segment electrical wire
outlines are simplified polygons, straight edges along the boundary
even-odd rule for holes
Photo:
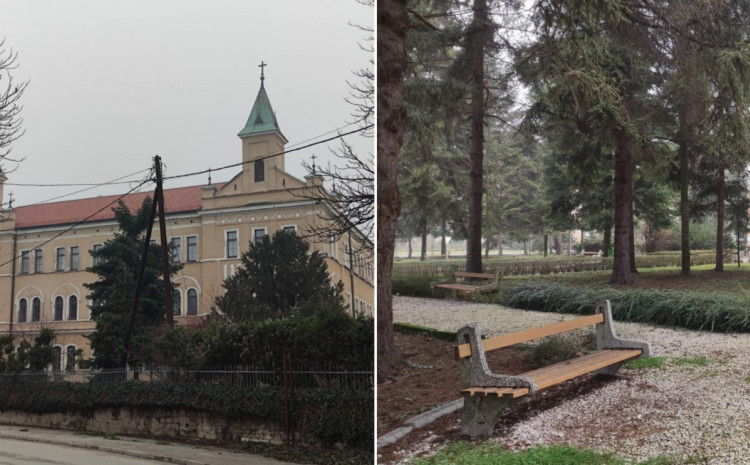
[[[152,182],[150,177],[144,180],[136,186],[126,193],[121,195],[100,209],[81,220],[73,224],[66,229],[62,231],[43,242],[31,248],[31,250],[40,248],[56,239],[80,225],[86,222],[93,217],[111,206],[115,203],[118,202],[128,195],[132,193],[147,183]],[[22,253],[15,256],[9,260],[0,264],[0,268],[22,257],[24,253]]]
[[[152,168],[146,169],[117,178],[111,181],[93,185],[87,184],[79,184],[82,185],[87,185],[91,187],[89,187],[45,200],[27,205],[23,205],[26,207],[40,205],[74,195],[103,186],[112,185],[131,184],[135,182],[140,182],[135,180],[120,182],[115,182],[122,179],[130,177],[144,172],[148,172],[152,170]],[[151,175],[149,175],[149,179],[151,179]]]
[[[102,183],[69,183],[47,184],[21,183],[13,183],[5,182],[4,185],[9,186],[32,187],[74,187],[87,186],[96,187],[104,185],[119,185],[131,183],[135,181],[128,181],[116,182],[129,177],[134,176],[141,173],[149,171],[152,168],[148,168],[114,179],[114,180]]]
[[[364,131],[374,127],[374,123],[346,133],[341,133],[336,136],[319,141],[289,150],[285,150],[280,152],[275,153],[249,161],[245,161],[217,168],[212,168],[196,172],[195,172],[163,177],[164,180],[181,178],[194,176],[235,167],[241,166],[248,163],[252,163],[256,161],[263,160],[278,156],[297,151],[327,142],[345,137],[345,136]]]

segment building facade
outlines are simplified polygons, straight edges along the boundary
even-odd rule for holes
[[[280,230],[293,231],[305,237],[312,249],[324,253],[332,283],[343,281],[345,299],[353,315],[373,316],[374,303],[374,267],[368,239],[355,231],[349,236],[322,239],[305,233],[326,224],[330,204],[321,198],[323,178],[313,175],[301,180],[285,172],[283,151],[287,141],[280,130],[262,81],[261,86],[246,124],[239,134],[242,146],[242,171],[226,182],[168,189],[164,189],[167,237],[174,250],[172,260],[184,266],[174,277],[173,311],[176,324],[187,325],[200,322],[211,310],[215,297],[223,292],[222,281],[234,273],[250,242]],[[90,252],[102,246],[119,228],[112,211],[119,198],[134,212],[151,193],[135,193],[50,203],[0,210],[0,335],[9,333],[31,339],[43,328],[53,328],[56,334],[57,368],[73,362],[75,351],[82,348],[86,359],[91,355],[87,335],[96,328],[89,312],[86,284],[98,278],[85,270],[94,263]],[[159,241],[160,233],[157,221],[151,236]],[[0,200],[6,178],[0,173]]]

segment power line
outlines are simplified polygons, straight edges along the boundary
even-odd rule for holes
[[[67,183],[45,184],[23,183],[13,183],[5,182],[4,185],[9,186],[32,187],[74,187],[87,186],[96,187],[106,185],[117,185],[128,184],[134,181],[128,181],[116,182],[125,178],[133,176],[150,170],[152,168],[148,168],[114,179],[114,180],[102,183]]]
[[[126,193],[118,197],[100,209],[81,220],[73,224],[66,229],[53,236],[47,240],[33,247],[32,250],[40,248],[49,243],[78,226],[84,223],[96,215],[100,213],[136,190],[147,183],[152,181],[149,177]],[[7,261],[0,264],[0,268],[22,257],[24,254],[19,254]]]
[[[327,142],[345,137],[345,136],[364,131],[374,127],[374,123],[349,132],[340,134],[336,136],[296,148],[275,153],[249,161],[232,164],[217,168],[212,168],[196,172],[189,173],[164,177],[165,180],[181,178],[193,176],[240,166],[257,161],[263,160],[308,148]]]
[[[64,198],[102,186],[113,185],[127,184],[131,184],[135,182],[140,182],[135,180],[120,182],[115,182],[122,179],[130,177],[141,173],[150,171],[151,168],[140,170],[140,171],[123,176],[107,182],[92,185],[88,184],[79,184],[82,185],[87,185],[91,187],[89,187],[45,200],[27,205],[23,206],[34,206],[43,204]],[[149,174],[149,180],[151,177]]]

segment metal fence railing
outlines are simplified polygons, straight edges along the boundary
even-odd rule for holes
[[[294,388],[354,390],[374,390],[374,371],[372,366],[363,368],[345,366],[323,365],[301,365],[285,372],[282,367],[270,369],[240,366],[226,366],[191,368],[162,366],[156,367],[102,369],[51,371],[25,371],[10,373],[0,373],[0,382],[20,379],[42,381],[59,381],[85,383],[90,382],[121,382],[127,380],[134,380],[146,382],[191,382],[221,384],[239,387],[274,386],[284,386],[285,373],[289,376]]]

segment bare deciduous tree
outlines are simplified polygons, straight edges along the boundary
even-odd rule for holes
[[[17,68],[17,53],[10,49],[6,49],[4,39],[0,43],[0,174],[9,172],[4,165],[3,161],[18,163],[21,159],[11,157],[11,144],[23,135],[21,112],[22,108],[19,102],[29,82],[15,82],[11,71]]]
[[[319,167],[303,162],[303,166],[314,175],[321,176],[330,186],[328,192],[322,189],[310,189],[301,197],[317,200],[331,207],[320,213],[324,220],[322,225],[310,227],[305,233],[325,241],[338,239],[352,231],[359,231],[363,236],[362,240],[357,242],[357,247],[372,253],[372,235],[374,224],[374,166],[372,153],[363,154],[355,152],[349,143],[342,139],[341,146],[332,151],[339,161],[335,164]],[[353,120],[348,123],[361,127],[361,134],[369,138],[373,137],[374,100],[374,32],[374,28],[350,24],[370,35],[360,45],[361,49],[370,55],[369,62],[371,66],[358,69],[353,72],[355,79],[347,82],[350,88],[350,94],[345,100],[354,107],[352,114]],[[374,7],[374,0],[362,0],[358,2],[369,7]]]

